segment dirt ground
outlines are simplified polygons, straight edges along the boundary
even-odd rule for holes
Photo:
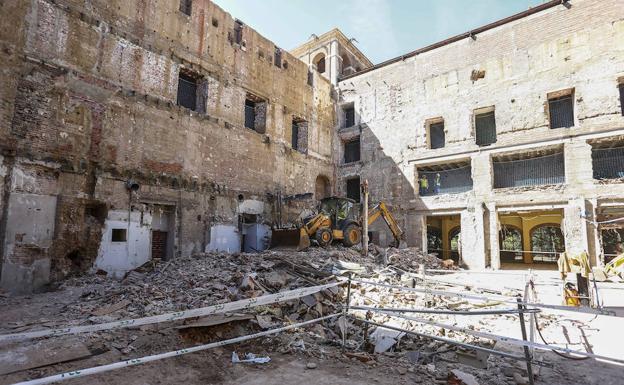
[[[132,273],[121,282],[96,275],[74,277],[44,293],[16,297],[0,296],[0,335],[71,325],[83,325],[140,317],[225,302],[331,281],[345,269],[352,269],[366,279],[406,286],[421,263],[431,268],[440,268],[438,261],[415,251],[389,252],[390,266],[381,265],[373,256],[364,261],[354,250],[313,250],[295,255],[274,253],[227,256],[203,255],[172,262],[162,262]],[[357,321],[348,321],[346,347],[342,349],[339,324],[333,320],[259,339],[72,380],[68,384],[110,385],[197,384],[353,384],[474,384],[457,380],[454,371],[469,375],[479,384],[521,384],[527,380],[524,365],[511,359],[490,355],[482,368],[466,364],[456,347],[424,338],[400,336],[397,343],[383,353],[374,353],[373,327],[365,334],[365,326]],[[0,385],[5,385],[73,370],[92,367],[222,340],[265,330],[259,315],[276,327],[315,318],[340,311],[346,293],[342,291],[257,309],[247,320],[234,321],[208,327],[192,327],[191,320],[0,345],[0,370],[8,364],[20,367],[25,359],[16,352],[40,355],[55,347],[58,355],[83,346],[89,353],[79,359],[0,375]],[[574,349],[623,358],[624,348],[617,337],[622,318],[559,312],[544,312],[539,318],[547,342]],[[535,358],[548,364],[553,368],[539,368],[536,384],[569,385],[574,384],[607,385],[624,384],[624,367],[594,360],[572,361],[539,350]],[[522,291],[526,279],[521,271],[517,275],[467,274],[457,272],[433,277],[455,284],[426,283],[427,287],[457,292],[490,293],[512,296]],[[434,296],[402,293],[353,285],[351,304],[465,309],[473,309],[473,303]],[[430,320],[517,338],[520,334],[518,319],[512,316],[473,316],[467,317],[434,315]],[[473,344],[492,347],[491,343],[461,333],[412,322],[401,323],[404,328]],[[546,303],[558,303],[556,271],[536,272],[540,299]],[[242,357],[247,352],[272,359],[266,364],[232,363],[232,351]],[[604,287],[609,306],[618,306],[620,287]],[[519,355],[523,352],[516,346],[499,343],[493,347]],[[102,309],[121,303],[124,307],[103,315]],[[381,316],[374,321],[385,323],[394,320]]]

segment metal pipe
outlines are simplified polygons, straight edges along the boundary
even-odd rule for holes
[[[421,309],[401,308],[380,308],[364,306],[352,306],[351,309],[359,310],[382,311],[386,312],[407,313],[437,314],[456,315],[495,315],[518,314],[519,312],[532,314],[541,312],[541,309],[527,309],[523,308],[522,310],[513,309],[491,310],[462,311],[448,310]]]
[[[529,347],[525,345],[523,347],[528,377],[529,385],[534,385],[534,380],[531,362],[532,358],[529,349]],[[521,328],[522,338],[525,341],[527,341],[527,335],[525,322],[524,315],[524,310],[526,310],[522,304],[522,300],[519,298],[517,298],[519,319]]]

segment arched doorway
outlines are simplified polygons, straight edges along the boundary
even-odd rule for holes
[[[313,62],[313,63],[316,67],[316,68],[319,73],[324,73],[326,69],[326,61],[325,56],[323,53],[319,53],[314,57]]]
[[[533,262],[544,263],[556,263],[558,259],[558,253],[565,252],[565,245],[563,235],[559,224],[542,224],[533,228],[530,232],[531,249],[533,256]]]
[[[320,200],[330,196],[331,192],[329,179],[323,175],[318,175],[316,179],[315,186],[315,199]]]
[[[501,262],[514,263],[522,263],[524,259],[523,252],[522,254],[523,247],[522,232],[520,228],[510,225],[502,225],[499,234],[500,258]]]

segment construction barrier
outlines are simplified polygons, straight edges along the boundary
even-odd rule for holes
[[[337,313],[304,322],[253,334],[216,342],[168,352],[114,363],[105,365],[62,373],[38,379],[21,382],[12,385],[38,385],[47,384],[96,374],[138,365],[150,362],[197,352],[223,346],[241,342],[278,333],[319,322],[341,315],[343,313]]]
[[[219,314],[241,310],[249,309],[253,307],[281,302],[303,297],[340,285],[344,284],[344,282],[336,282],[328,284],[291,290],[263,296],[188,310],[140,318],[123,320],[93,325],[75,326],[56,329],[10,334],[0,335],[0,343],[45,337],[66,335],[134,327],[145,325],[182,320],[190,318]]]
[[[410,291],[415,292],[432,295],[445,296],[484,301],[495,301],[510,304],[518,304],[518,302],[507,297],[500,295],[483,296],[479,295],[467,294],[437,290],[426,288],[412,288],[356,279],[352,279],[351,282],[384,287],[393,289]],[[579,313],[601,315],[619,317],[615,311],[606,309],[576,308],[572,308],[568,306],[546,304],[526,302],[520,302],[521,305],[539,308]]]

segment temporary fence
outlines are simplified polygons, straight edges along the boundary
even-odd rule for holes
[[[451,292],[438,290],[427,288],[414,288],[387,284],[357,279],[353,279],[352,282],[389,288],[393,289],[410,291],[424,294],[455,297],[459,298],[486,301],[496,301],[509,304],[517,304],[517,302],[507,297],[496,295],[487,296],[461,293]],[[545,309],[572,312],[576,313],[593,314],[619,317],[614,310],[604,309],[578,308],[572,308],[568,306],[546,304],[526,302],[523,301],[519,304],[529,307],[535,307]]]
[[[114,363],[100,366],[66,372],[42,378],[16,383],[12,385],[38,385],[47,384],[96,374],[129,367],[144,364],[150,362],[197,352],[267,336],[319,322],[341,315],[341,312],[329,315],[303,322],[249,335],[242,336],[230,339],[168,352]]]
[[[526,306],[551,308],[556,305],[548,305],[529,303],[518,297],[515,302],[517,309],[498,309],[492,310],[458,311],[434,309],[390,308],[363,306],[350,306],[350,297],[348,293],[347,307],[350,311],[349,316],[364,323],[422,337],[441,341],[446,343],[489,353],[526,362],[529,385],[533,385],[534,381],[532,365],[549,366],[549,364],[534,360],[532,350],[536,348],[549,350],[559,354],[563,352],[583,357],[598,359],[623,365],[624,360],[545,344],[533,343],[533,329],[531,331],[531,340],[528,340],[524,314],[530,314],[530,326],[533,328],[534,317],[540,309],[530,309]],[[521,330],[522,340],[492,334],[418,318],[409,317],[402,314],[406,312],[428,314],[452,314],[460,316],[506,314],[517,314]],[[496,341],[503,341],[523,347],[524,356],[520,356],[509,353],[472,344],[468,344],[451,339],[432,335],[381,323],[371,321],[369,315],[373,313],[379,313],[415,322],[422,323]],[[407,291],[444,296],[459,297],[469,299],[488,300],[487,296],[476,296],[444,291],[406,287],[354,279],[349,277],[349,294],[352,282]],[[368,317],[364,318],[355,316],[352,311],[366,311]],[[502,302],[513,303],[512,300],[497,301]]]
[[[206,316],[248,309],[258,306],[271,304],[299,298],[325,290],[343,284],[343,282],[334,282],[328,284],[310,287],[301,288],[258,297],[193,309],[140,318],[122,320],[111,322],[92,325],[76,326],[47,330],[10,334],[0,335],[0,343],[4,342],[53,336],[57,336],[109,330],[115,329],[126,328],[159,323],[177,321],[197,317]]]

